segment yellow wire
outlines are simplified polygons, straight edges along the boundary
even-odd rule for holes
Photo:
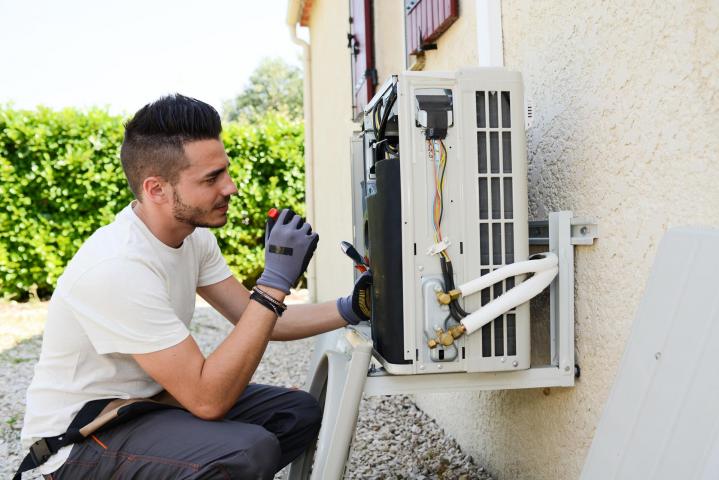
[[[446,152],[443,143],[440,139],[439,141],[435,142],[434,149],[439,156],[438,162],[439,166],[435,166],[436,199],[435,214],[437,230],[437,234],[440,242],[442,239],[440,219],[443,212],[443,190],[445,185],[446,177],[441,172],[445,171],[446,161]],[[441,255],[449,262],[449,257],[446,250],[442,250]]]
[[[447,159],[446,150],[441,140],[437,141],[427,140],[427,152],[432,161],[434,181],[433,223],[434,231],[434,238],[436,245],[442,241],[440,218],[442,213],[443,203],[442,195],[446,179],[440,176],[445,167]],[[450,261],[449,255],[445,249],[439,252],[446,261]]]

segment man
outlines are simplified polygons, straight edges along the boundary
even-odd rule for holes
[[[226,224],[228,206],[237,189],[228,172],[229,161],[220,138],[221,121],[213,107],[191,98],[173,94],[145,106],[127,123],[121,154],[123,168],[136,200],[119,213],[113,223],[97,230],[84,244],[67,267],[50,302],[41,355],[27,394],[27,409],[22,437],[26,449],[38,439],[62,435],[83,406],[98,399],[149,398],[166,390],[182,407],[153,411],[100,431],[78,443],[62,447],[38,468],[48,479],[108,478],[158,479],[269,478],[303,451],[318,433],[321,415],[317,402],[306,392],[249,383],[269,340],[294,340],[329,331],[366,318],[351,295],[336,302],[285,307],[283,301],[290,288],[303,273],[319,239],[308,223],[285,209],[266,235],[265,269],[251,293],[232,276],[209,229]],[[205,358],[187,329],[194,312],[196,292],[236,326],[212,354]]]

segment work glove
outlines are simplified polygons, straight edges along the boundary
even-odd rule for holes
[[[337,307],[340,314],[347,323],[352,325],[356,325],[361,321],[366,321],[371,319],[371,296],[372,274],[370,269],[361,275],[355,283],[352,294],[346,297],[340,297],[337,301]]]
[[[313,233],[310,225],[289,209],[283,209],[276,221],[269,219],[266,226],[265,243],[265,269],[256,284],[281,290],[289,295],[289,288],[297,283],[298,279],[305,271],[320,239],[317,233]]]

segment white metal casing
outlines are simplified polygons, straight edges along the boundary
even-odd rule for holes
[[[427,343],[427,323],[424,318],[427,281],[441,276],[440,259],[425,253],[433,244],[432,207],[434,188],[433,165],[427,154],[427,146],[423,129],[417,126],[416,93],[425,89],[447,89],[452,91],[453,122],[444,141],[448,154],[444,194],[443,235],[452,242],[448,250],[454,266],[455,283],[460,284],[513,261],[527,260],[528,255],[527,208],[527,169],[523,88],[521,74],[501,68],[474,68],[450,72],[407,72],[399,75],[398,88],[402,230],[403,296],[405,359],[413,362],[405,365],[383,363],[390,373],[401,374],[456,372],[485,372],[528,369],[530,361],[529,305],[524,304],[471,336],[464,336],[457,341],[458,355],[455,361],[433,361]],[[464,299],[464,310],[473,311],[505,290],[503,283],[493,289]],[[508,334],[508,322],[514,322],[514,342]],[[484,115],[478,115],[479,95],[483,98]],[[442,327],[441,321],[431,320],[429,329]],[[509,100],[509,112],[503,111],[507,104],[501,101]],[[480,157],[486,168],[480,168]]]

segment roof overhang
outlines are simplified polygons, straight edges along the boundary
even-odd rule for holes
[[[304,27],[308,27],[313,3],[313,0],[288,0],[287,15],[287,23],[292,26],[298,24]]]

